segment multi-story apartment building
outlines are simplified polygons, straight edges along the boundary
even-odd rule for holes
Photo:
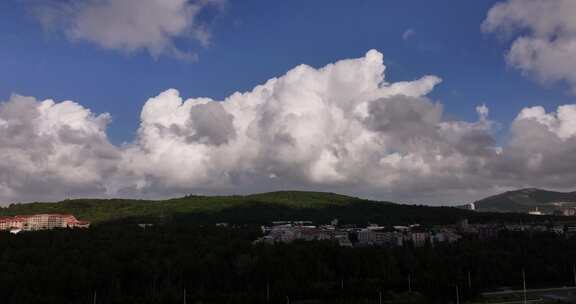
[[[429,239],[430,234],[427,232],[413,232],[409,234],[409,235],[414,246],[417,247],[421,247],[425,246]]]
[[[352,244],[346,231],[336,229],[330,225],[319,227],[303,224],[308,224],[311,222],[300,221],[296,222],[273,222],[278,225],[269,227],[263,226],[262,231],[267,234],[254,242],[259,243],[268,243],[272,244],[281,242],[288,243],[297,240],[311,241],[332,240],[337,241],[340,246],[352,247]]]
[[[72,214],[35,214],[33,215],[19,215],[11,217],[0,217],[0,230],[4,230],[19,229],[27,231],[36,230],[41,230],[59,228],[89,228],[90,222],[77,220]]]
[[[357,233],[358,243],[361,245],[397,245],[401,246],[403,243],[403,237],[402,233],[394,231],[380,231],[372,229],[362,229]]]

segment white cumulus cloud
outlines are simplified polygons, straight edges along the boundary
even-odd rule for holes
[[[180,59],[191,60],[196,58],[196,54],[189,50],[183,50],[175,45],[176,39],[192,39],[204,46],[209,44],[211,35],[207,24],[201,21],[199,16],[201,12],[209,7],[221,8],[226,0],[200,0],[196,1],[182,0],[97,0],[57,1],[53,0],[41,1],[28,0],[35,15],[45,27],[63,31],[67,37],[73,40],[88,41],[106,49],[117,50],[128,53],[140,50],[145,50],[155,57],[162,55],[169,55]]]
[[[492,7],[482,25],[482,31],[499,33],[506,37],[513,37],[513,41],[506,55],[508,64],[545,83],[560,81],[565,81],[570,86],[572,91],[576,94],[576,62],[572,59],[576,57],[576,20],[574,16],[576,12],[576,1],[570,0],[508,0],[499,3]]]
[[[301,65],[246,92],[237,92],[222,100],[206,98],[183,98],[176,89],[168,89],[144,103],[137,137],[128,145],[114,146],[107,141],[106,126],[110,118],[108,114],[95,115],[75,102],[39,101],[29,97],[14,96],[0,105],[0,201],[64,198],[70,196],[101,196],[162,197],[193,193],[241,193],[282,189],[309,189],[333,191],[392,200],[410,200],[424,203],[478,198],[493,191],[528,186],[535,186],[565,189],[573,186],[576,180],[576,105],[565,105],[552,112],[536,107],[523,109],[513,122],[506,142],[497,144],[492,135],[494,123],[489,117],[489,109],[484,105],[477,105],[478,119],[472,122],[445,119],[443,105],[426,97],[440,81],[438,77],[430,75],[411,81],[389,83],[386,79],[382,53],[371,49],[364,57],[339,61],[321,68]]]
[[[576,123],[576,105],[559,106],[556,112],[548,113],[540,106],[532,107],[523,109],[512,123],[511,132],[511,137],[501,156],[493,165],[493,176],[510,185],[524,185],[543,186],[561,189],[572,189],[576,181]]]
[[[39,101],[31,97],[13,95],[8,101],[0,104],[0,202],[37,199],[60,199],[70,195],[101,196],[107,194],[104,183],[105,177],[114,173],[121,155],[119,149],[107,142],[106,127],[111,117],[107,114],[95,115],[85,108],[71,101],[56,103],[51,100]]]

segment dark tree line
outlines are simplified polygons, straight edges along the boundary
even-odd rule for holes
[[[456,301],[454,291],[457,285],[463,300],[475,297],[480,291],[504,286],[521,287],[521,269],[525,269],[529,288],[573,285],[572,264],[576,259],[576,241],[549,234],[506,233],[491,241],[466,239],[458,243],[417,248],[342,248],[331,242],[298,242],[275,245],[252,245],[252,240],[259,236],[258,226],[227,228],[173,222],[143,229],[133,224],[110,224],[96,226],[88,230],[58,230],[16,234],[0,233],[0,303],[93,303],[95,297],[97,303],[183,303],[184,293],[188,303],[287,303],[287,298],[293,303],[379,303],[379,295],[384,303],[448,303]]]

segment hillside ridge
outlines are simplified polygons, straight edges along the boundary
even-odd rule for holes
[[[473,222],[525,222],[534,220],[543,221],[548,217],[536,217],[523,214],[510,214],[486,212],[475,212],[452,207],[440,206],[407,205],[384,201],[374,201],[335,193],[306,191],[277,191],[244,195],[208,196],[192,195],[164,200],[112,199],[71,199],[53,203],[36,203],[13,204],[8,207],[0,209],[0,216],[8,216],[47,213],[60,213],[71,214],[81,220],[86,220],[95,224],[115,222],[154,223],[169,221],[180,221],[202,223],[218,223],[223,222],[243,224],[265,224],[279,220],[308,220],[318,224],[327,223],[336,218],[347,224],[370,224],[400,225],[420,223],[425,225],[452,224],[465,218],[469,219]]]
[[[210,213],[219,212],[225,209],[259,205],[273,205],[291,208],[310,209],[334,206],[342,206],[363,200],[360,198],[328,192],[298,191],[275,191],[243,195],[217,195],[213,196],[193,195],[162,200],[124,199],[113,198],[109,199],[91,199],[87,198],[69,199],[52,203],[37,202],[13,204],[0,210],[0,216],[10,216],[22,214],[51,213],[70,213],[84,219],[99,222],[138,216],[149,216],[162,214],[187,213]],[[384,204],[391,204],[388,202],[378,202]]]
[[[543,211],[552,212],[557,209],[576,207],[576,191],[566,192],[554,191],[535,188],[524,188],[518,190],[508,191],[481,199],[475,202],[475,206],[478,211],[505,212],[526,212],[537,209]]]

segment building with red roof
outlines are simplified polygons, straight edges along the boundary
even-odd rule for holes
[[[22,229],[26,231],[51,229],[58,228],[87,228],[90,226],[90,222],[77,220],[72,214],[34,214],[32,215],[18,215],[11,217],[0,217],[0,230]]]

